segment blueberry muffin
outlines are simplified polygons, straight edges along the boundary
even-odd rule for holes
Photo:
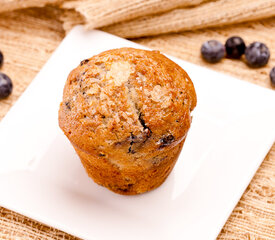
[[[163,183],[175,165],[191,124],[191,111],[196,107],[196,93],[192,82],[186,72],[178,65],[157,51],[149,51],[131,48],[121,48],[103,52],[89,59],[83,60],[69,75],[64,89],[63,98],[59,112],[59,125],[72,144],[80,158],[89,176],[97,183],[117,193],[130,195],[144,193],[157,187]]]

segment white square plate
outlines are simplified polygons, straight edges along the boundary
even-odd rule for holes
[[[186,70],[194,82],[198,97],[198,106],[194,112],[193,123],[181,154],[173,171],[165,183],[154,191],[136,196],[119,196],[98,185],[89,179],[72,147],[59,128],[57,120],[59,104],[61,100],[64,83],[71,69],[77,66],[80,61],[108,49],[128,46],[129,47],[144,48],[132,42],[99,31],[86,31],[79,25],[70,32],[22,96],[2,121],[0,125],[0,205],[82,238],[98,240],[115,239],[189,239],[215,239],[261,162],[275,140],[275,92],[236,79],[171,57],[176,62]]]

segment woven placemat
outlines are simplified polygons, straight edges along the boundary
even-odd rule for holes
[[[275,0],[250,0],[249,2],[246,0],[221,0],[217,1],[212,1],[201,4],[197,7],[189,8],[179,8],[160,14],[145,16],[126,22],[119,23],[115,25],[105,27],[104,30],[106,31],[120,36],[129,38],[145,36],[151,36],[160,34],[206,28],[204,27],[222,26],[254,20],[275,16]]]
[[[271,67],[275,65],[275,44],[274,40],[275,24],[275,18],[238,25],[176,34],[171,34],[150,38],[135,39],[134,41],[194,63],[236,76],[244,80],[252,82],[271,89],[268,73]],[[20,10],[0,14],[0,49],[4,52],[5,62],[2,71],[6,73],[14,80],[14,93],[7,99],[0,101],[0,119],[2,119],[9,109],[16,101],[64,37],[65,33],[61,19],[67,14],[67,21],[73,14],[77,20],[71,20],[72,26],[81,18],[86,21],[82,15],[72,10],[65,11],[52,7],[39,8],[33,9]],[[274,225],[275,221],[275,144],[270,151],[223,228],[218,239],[275,239]],[[232,34],[242,36],[248,43],[257,40],[265,42],[271,49],[271,59],[267,67],[259,69],[250,69],[243,62],[225,59],[220,63],[213,65],[203,62],[200,57],[199,50],[201,43],[205,40],[213,38],[223,41]],[[0,208],[0,239],[76,239],[76,238],[56,229],[47,226],[4,208]]]
[[[5,12],[14,10],[19,9],[27,8],[32,7],[42,7],[48,4],[56,4],[64,2],[61,0],[0,0],[0,12]]]
[[[84,21],[89,29],[97,28],[109,25],[120,22],[134,19],[142,16],[166,12],[180,7],[187,7],[196,6],[203,2],[206,2],[207,0],[147,0],[133,0],[129,1],[115,0],[103,0],[99,1],[95,0],[78,0],[76,1],[65,1],[61,6],[62,8],[67,9],[71,9],[75,10],[84,17]]]

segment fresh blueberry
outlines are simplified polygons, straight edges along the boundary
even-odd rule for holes
[[[273,67],[270,72],[270,78],[272,86],[274,86],[275,88],[275,67]]]
[[[268,48],[264,43],[258,42],[253,42],[246,48],[245,53],[245,57],[248,65],[252,67],[261,67],[266,65],[267,64],[270,57],[270,52]]]
[[[4,73],[0,73],[0,99],[2,99],[7,97],[11,94],[13,87],[11,79],[5,74]]]
[[[233,36],[228,39],[225,44],[226,52],[228,58],[238,59],[244,54],[245,50],[246,47],[244,42],[243,39],[237,36]]]
[[[4,59],[4,57],[1,51],[0,52],[0,69],[2,67]]]
[[[219,62],[225,55],[225,48],[223,44],[216,40],[211,40],[204,42],[201,48],[201,52],[202,56],[207,62],[214,63]]]

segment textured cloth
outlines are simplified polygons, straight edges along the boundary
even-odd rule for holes
[[[0,0],[0,12],[5,12],[14,10],[19,9],[27,8],[32,7],[42,7],[46,5],[47,4],[58,3],[62,1],[60,0]]]
[[[206,28],[204,27],[221,26],[237,23],[275,16],[275,0],[250,0],[248,5],[247,0],[219,0],[221,1],[206,3],[194,8],[177,9],[158,15],[143,17],[133,20],[133,21],[121,23],[114,26],[109,26],[102,29],[106,31],[120,36],[129,38],[156,35],[166,33],[175,32]]]
[[[86,25],[89,29],[97,28],[112,24],[119,22],[133,19],[142,16],[146,15],[159,13],[173,9],[179,7],[184,7],[195,6],[205,1],[206,0],[161,0],[133,0],[129,1],[113,0],[114,1],[106,0],[100,0],[102,1],[94,0],[80,0],[74,1],[64,2],[62,7],[70,9],[76,9],[79,13],[85,17]]]
[[[220,17],[205,13],[203,22],[214,22],[213,18],[216,17],[216,23],[210,26],[219,25],[225,15],[228,19],[238,18],[237,22],[251,21],[244,24],[232,25],[226,20],[226,27],[203,29],[191,32],[183,32],[176,34],[166,34],[161,36],[136,39],[133,41],[178,57],[191,62],[233,75],[242,79],[272,89],[268,75],[271,67],[275,65],[275,44],[274,40],[275,30],[275,18],[268,18],[274,13],[261,15],[256,11],[269,12],[269,8],[264,7],[265,10],[250,9],[249,12],[238,10],[242,5],[236,3],[245,2],[238,0],[230,1],[234,3],[230,7],[219,12]],[[4,54],[5,62],[1,70],[9,75],[14,83],[14,90],[11,96],[7,99],[0,101],[0,121],[35,76],[61,41],[65,35],[64,26],[68,29],[79,22],[86,23],[88,27],[98,23],[88,20],[80,10],[73,11],[84,2],[79,0],[79,5],[69,6],[69,4],[76,4],[75,0],[60,6],[65,9],[64,11],[57,6],[20,10],[0,14],[0,49]],[[218,239],[275,239],[275,144],[270,151],[223,228]],[[209,39],[217,39],[224,42],[227,37],[233,35],[241,35],[247,43],[258,40],[267,44],[271,51],[271,57],[268,66],[258,69],[249,69],[244,62],[225,59],[217,64],[207,64],[201,59],[199,50],[202,42]],[[0,207],[0,239],[76,239],[75,237],[8,210]],[[107,29],[111,32],[116,30],[118,25],[129,24],[129,21],[141,21],[136,19],[135,11],[133,6],[132,15],[121,17],[120,20],[114,19],[97,26],[102,26],[128,19],[126,23],[117,24]],[[165,13],[165,9],[159,10],[144,10],[145,15],[158,12],[156,16],[168,14],[180,5],[169,5],[170,9]],[[186,11],[198,11],[194,9],[203,7],[207,4],[220,4],[224,0],[203,3],[197,6],[179,9]],[[274,7],[274,1],[249,1],[258,7],[265,6]],[[52,1],[31,1],[35,2],[56,4],[61,1]],[[163,33],[175,31],[169,25]],[[0,1],[0,12],[3,2],[24,2],[19,0],[15,1]],[[252,21],[256,15],[265,20]],[[157,6],[156,2],[169,2],[167,1],[147,1]],[[194,19],[202,19],[200,15],[194,14]],[[165,18],[163,25],[173,20]],[[232,17],[236,12],[240,15]],[[125,4],[131,1],[121,1]],[[184,3],[189,1],[174,1]],[[102,15],[102,22],[106,19]],[[155,35],[155,32],[147,35]],[[246,16],[242,16],[242,11]],[[92,2],[101,2],[98,0]],[[186,25],[190,24],[190,20]]]

